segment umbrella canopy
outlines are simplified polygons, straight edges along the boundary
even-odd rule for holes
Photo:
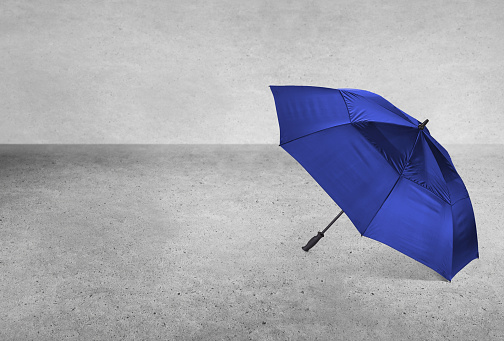
[[[369,91],[353,89],[336,89],[302,86],[271,86],[275,101],[280,129],[280,146],[299,162],[346,214],[362,235],[384,243],[431,268],[449,280],[471,261],[479,256],[475,220],[469,195],[447,152],[430,134],[425,125],[394,106],[382,97]]]

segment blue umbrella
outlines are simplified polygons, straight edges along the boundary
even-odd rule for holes
[[[473,210],[467,190],[456,170],[447,151],[432,137],[425,126],[428,120],[421,123],[396,107],[382,97],[369,91],[353,89],[337,89],[303,86],[271,86],[275,101],[280,129],[280,146],[299,162],[346,214],[361,234],[385,244],[431,268],[450,281],[461,269],[478,256],[477,234]],[[307,251],[317,242],[342,212],[327,227],[302,248]]]

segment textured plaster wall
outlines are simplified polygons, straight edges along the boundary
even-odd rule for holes
[[[267,86],[284,84],[363,88],[381,94],[405,111],[419,119],[430,118],[429,129],[441,143],[504,143],[499,121],[504,111],[502,84],[504,77],[504,2],[499,0],[487,1],[255,1],[191,1],[141,0],[109,1],[1,0],[0,8],[0,143],[278,143],[278,130],[273,99]]]

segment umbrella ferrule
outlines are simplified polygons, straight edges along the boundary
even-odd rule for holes
[[[429,121],[427,118],[423,123],[419,124],[418,127],[420,130],[423,130],[426,125]]]

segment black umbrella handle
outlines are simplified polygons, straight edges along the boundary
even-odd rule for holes
[[[308,252],[312,247],[316,245],[321,238],[324,237],[324,234],[332,225],[344,212],[342,209],[341,211],[329,224],[322,232],[318,232],[318,234],[310,239],[307,244],[303,247],[301,248],[305,251]]]
[[[324,235],[322,232],[318,232],[318,234],[310,239],[306,245],[302,247],[303,250],[307,252],[314,246],[315,246],[322,237],[324,237]]]

